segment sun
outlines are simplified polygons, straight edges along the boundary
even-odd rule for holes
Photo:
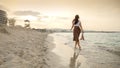
[[[26,15],[28,16],[21,16],[20,19],[24,20],[28,20],[35,21],[39,18],[36,17],[31,15]]]

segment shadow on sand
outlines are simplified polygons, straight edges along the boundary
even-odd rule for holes
[[[81,65],[81,63],[78,59],[79,55],[81,50],[77,49],[75,49],[74,52],[73,56],[70,58],[70,63],[69,68],[79,68]]]

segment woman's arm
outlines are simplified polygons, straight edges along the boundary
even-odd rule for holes
[[[84,32],[81,22],[80,23],[80,28],[82,32],[83,34]]]
[[[84,31],[81,23],[80,22],[80,27],[82,34],[80,40],[84,40]]]
[[[70,30],[72,30],[74,25],[74,21],[72,21],[72,26]]]

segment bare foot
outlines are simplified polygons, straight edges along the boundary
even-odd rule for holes
[[[77,49],[77,47],[74,47],[74,49]]]

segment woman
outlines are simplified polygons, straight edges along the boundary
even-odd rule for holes
[[[81,40],[84,40],[83,32],[84,34],[83,29],[81,23],[79,19],[79,15],[76,15],[75,18],[74,20],[73,18],[71,30],[73,29],[73,41],[75,41],[75,49],[77,46],[77,44],[80,50],[81,48],[79,40],[80,32],[82,35],[81,36]],[[74,26],[74,30],[73,28]]]

